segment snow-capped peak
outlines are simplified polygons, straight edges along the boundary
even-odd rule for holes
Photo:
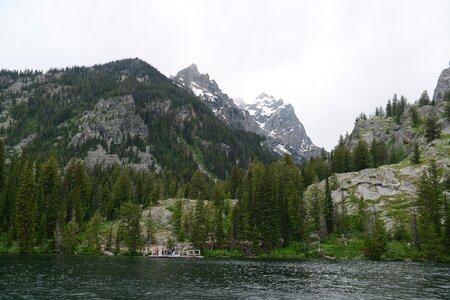
[[[234,127],[257,133],[266,137],[268,145],[277,153],[281,155],[288,154],[298,161],[320,154],[320,149],[315,146],[307,135],[303,126],[296,116],[294,109],[291,104],[285,104],[282,99],[278,99],[271,95],[266,93],[262,93],[250,102],[244,103],[240,103],[239,107],[224,93],[221,90],[216,82],[210,78],[208,74],[201,74],[195,64],[191,64],[190,66],[180,71],[172,79],[178,84],[185,87],[191,91],[203,101],[219,119]]]

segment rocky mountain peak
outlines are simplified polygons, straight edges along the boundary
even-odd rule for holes
[[[178,72],[172,79],[179,84],[189,89],[207,105],[208,105],[216,116],[232,126],[254,132],[266,137],[270,148],[280,155],[289,154],[298,162],[320,154],[320,149],[314,145],[306,134],[305,130],[302,124],[298,119],[291,104],[285,104],[282,99],[278,99],[272,95],[263,92],[247,105],[242,100],[239,107],[221,90],[216,82],[210,78],[208,74],[201,74],[195,64],[194,64]]]
[[[191,73],[200,75],[200,73],[199,73],[197,65],[194,63],[193,63],[185,69],[183,69]]]
[[[319,155],[321,150],[313,144],[311,140],[307,135],[303,125],[296,116],[294,108],[289,104],[285,104],[282,99],[277,99],[273,96],[266,93],[261,93],[252,103],[245,106],[245,110],[249,112],[249,117],[255,121],[264,135],[268,137],[274,150],[281,155],[288,154],[294,157],[295,160],[300,161],[305,158],[307,159],[313,156]]]
[[[434,91],[433,98],[434,101],[437,102],[443,101],[444,96],[446,91],[450,90],[450,67],[448,68],[443,70],[440,75],[439,79],[438,79],[436,87]]]

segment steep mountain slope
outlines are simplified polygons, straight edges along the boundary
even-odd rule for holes
[[[147,63],[139,59],[127,59],[90,67],[76,67],[50,71],[46,73],[1,71],[0,76],[0,132],[11,152],[24,152],[44,156],[54,151],[65,163],[73,157],[85,158],[90,165],[97,163],[109,165],[116,163],[127,164],[139,169],[168,170],[181,177],[188,177],[198,168],[218,177],[225,177],[236,163],[245,168],[252,159],[271,160],[273,156],[266,147],[261,146],[264,139],[258,135],[228,126],[217,118],[198,98],[175,84]]]
[[[435,102],[439,102],[443,100],[446,91],[450,90],[450,67],[448,68],[443,70],[441,73],[436,86],[435,91],[434,89],[433,99]]]
[[[170,78],[182,86],[190,90],[208,106],[217,117],[233,127],[240,128],[250,131],[256,131],[256,126],[244,115],[246,114],[234,104],[233,100],[229,98],[227,94],[223,93],[215,81],[211,79],[208,74],[201,74],[195,64],[193,64],[188,67],[180,71],[174,76]]]
[[[390,147],[395,147],[405,154],[411,154],[399,163],[373,168],[365,169],[361,171],[337,174],[332,181],[332,198],[335,205],[336,213],[339,217],[344,212],[354,212],[361,208],[360,198],[364,200],[364,205],[367,210],[380,212],[388,227],[392,228],[398,224],[410,224],[412,215],[415,211],[415,202],[417,198],[417,190],[416,185],[420,177],[430,161],[435,160],[445,181],[449,179],[450,169],[450,123],[444,112],[445,103],[441,100],[434,105],[426,105],[421,107],[416,104],[407,106],[400,119],[396,121],[393,117],[377,116],[358,118],[353,131],[346,139],[347,146],[352,149],[361,139],[369,144],[373,140],[381,141]],[[429,143],[424,136],[425,128],[424,121],[431,116],[435,116],[441,129],[441,136]],[[306,199],[311,203],[312,202],[318,187],[320,191],[325,189],[325,180],[309,187],[305,194]],[[414,142],[419,145],[421,156],[419,165],[411,162]],[[443,93],[450,90],[450,85],[442,85],[442,74],[436,89]],[[415,128],[412,123],[412,116],[414,108],[422,124]],[[448,71],[444,70],[443,75]]]
[[[180,85],[189,89],[203,101],[214,113],[217,116],[233,127],[241,128],[265,136],[269,147],[276,153],[280,155],[289,154],[298,162],[320,154],[321,150],[312,143],[310,138],[306,134],[304,127],[298,119],[292,106],[288,104],[285,105],[281,99],[277,101],[271,96],[264,94],[256,98],[256,103],[249,105],[242,105],[238,107],[228,95],[223,93],[214,80],[211,80],[208,74],[201,74],[195,64],[194,64],[178,72],[172,79]]]
[[[298,119],[291,104],[285,104],[282,99],[277,100],[272,96],[263,93],[255,99],[254,103],[245,105],[244,109],[249,112],[250,118],[255,121],[266,136],[273,138],[272,144],[278,153],[291,155],[295,158],[304,158],[308,159],[321,153],[321,149],[314,145],[311,140],[307,135],[303,125]]]

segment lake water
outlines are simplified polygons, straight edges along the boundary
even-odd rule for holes
[[[0,255],[0,299],[27,298],[31,299],[52,298],[56,299],[85,298],[109,299],[113,298],[166,299],[323,299],[402,299],[421,298],[450,299],[450,264],[370,262],[364,261],[286,261],[242,259],[154,259],[143,257],[113,257]]]

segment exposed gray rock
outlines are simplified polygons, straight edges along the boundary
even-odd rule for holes
[[[433,99],[436,103],[439,102],[443,101],[444,96],[446,92],[450,90],[450,67],[448,68],[443,70],[439,78],[433,94]]]
[[[267,145],[275,152],[280,155],[289,154],[298,162],[320,154],[322,150],[315,146],[307,135],[303,126],[296,116],[293,108],[290,104],[285,105],[281,99],[277,100],[270,96],[263,94],[257,98],[256,104],[246,106],[244,102],[240,100],[241,104],[239,107],[221,90],[216,82],[210,78],[208,74],[201,74],[195,64],[179,72],[172,79],[178,84],[189,89],[205,103],[213,112],[217,116],[222,120],[229,125],[262,135],[266,138]]]
[[[247,105],[243,108],[249,112],[250,117],[257,123],[263,134],[269,138],[269,142],[274,150],[281,155],[288,154],[298,161],[320,155],[321,149],[314,145],[311,140],[307,135],[303,125],[298,119],[291,104],[285,104],[282,99],[277,100],[272,96],[263,93],[255,99],[255,103]]]
[[[14,152],[18,153],[20,155],[22,153],[22,149],[28,145],[29,143],[33,141],[36,136],[36,134],[32,134],[25,138],[16,145],[13,148]]]
[[[255,126],[248,121],[244,113],[234,104],[233,100],[229,98],[227,94],[223,93],[215,81],[211,79],[208,74],[201,74],[195,64],[192,65],[180,71],[174,76],[170,77],[181,86],[190,90],[197,96],[212,110],[215,115],[226,123],[234,127],[252,131]]]
[[[149,170],[153,170],[157,173],[161,172],[161,168],[156,161],[152,154],[148,152],[148,148],[146,152],[141,152],[135,147],[131,150],[138,155],[139,163],[134,163],[129,161],[129,158],[125,157],[120,157],[116,154],[107,153],[101,145],[97,145],[97,149],[88,151],[85,159],[84,160],[86,165],[89,169],[93,169],[96,165],[100,165],[104,167],[110,167],[114,165],[126,165],[138,171]]]
[[[94,110],[85,112],[80,119],[78,129],[79,132],[72,137],[70,145],[77,145],[83,143],[92,138],[99,138],[107,142],[108,146],[112,143],[119,144],[128,136],[139,136],[144,139],[147,135],[147,129],[142,119],[135,111],[135,105],[134,100],[131,95],[100,100],[95,106]]]

